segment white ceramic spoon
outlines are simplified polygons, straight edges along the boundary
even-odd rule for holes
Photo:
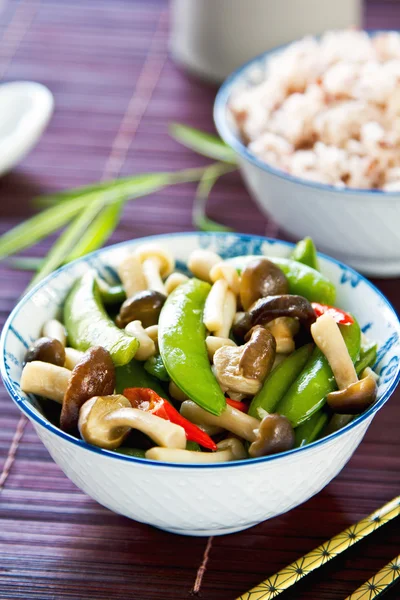
[[[46,127],[53,112],[54,100],[50,91],[44,86],[34,82],[20,81],[0,85],[0,175],[12,169],[35,145]]]

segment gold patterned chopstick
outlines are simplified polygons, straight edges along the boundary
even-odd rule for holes
[[[400,578],[400,555],[399,555],[391,561],[377,573],[345,599],[347,600],[372,600],[384,592]]]
[[[398,496],[368,516],[332,538],[281,570],[242,595],[236,600],[271,600],[306,576],[343,552],[389,521],[400,515],[400,496]]]

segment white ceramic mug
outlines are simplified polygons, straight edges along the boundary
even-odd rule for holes
[[[175,60],[191,71],[209,80],[219,82],[240,65],[255,56],[270,48],[302,37],[309,34],[319,34],[328,29],[340,29],[361,24],[362,0],[171,0],[171,30],[170,47]]]

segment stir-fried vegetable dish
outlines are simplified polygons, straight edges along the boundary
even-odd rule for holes
[[[341,428],[373,404],[377,396],[377,376],[372,369],[376,359],[377,346],[363,337],[355,316],[335,306],[335,287],[319,270],[316,251],[312,240],[306,238],[297,245],[289,259],[261,256],[240,256],[227,260],[208,250],[196,250],[190,254],[187,266],[192,278],[175,269],[175,260],[165,248],[154,244],[141,244],[122,260],[118,267],[121,284],[111,286],[94,271],[88,271],[75,282],[64,303],[62,322],[54,319],[45,324],[40,337],[27,352],[21,379],[21,390],[40,396],[44,413],[64,431],[93,445],[127,455],[168,462],[215,463],[266,456],[306,445]]]

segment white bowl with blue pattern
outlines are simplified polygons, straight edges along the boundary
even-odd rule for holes
[[[261,254],[284,257],[289,255],[292,248],[289,243],[259,237],[237,234],[181,233],[142,239],[111,246],[72,263],[52,274],[24,297],[12,312],[2,331],[0,367],[4,383],[12,399],[32,423],[38,435],[55,461],[77,486],[103,505],[130,518],[176,533],[191,535],[216,535],[240,531],[293,508],[317,493],[337,475],[357,448],[374,416],[386,403],[399,381],[400,327],[395,311],[378,290],[358,273],[333,259],[320,255],[321,269],[337,286],[337,303],[356,315],[364,332],[379,344],[377,371],[380,375],[378,399],[376,404],[340,431],[305,447],[273,456],[210,466],[167,464],[121,455],[89,445],[61,431],[44,418],[36,398],[21,391],[19,382],[26,348],[38,337],[43,323],[57,314],[74,280],[92,267],[111,279],[120,260],[142,241],[156,241],[168,248],[176,258],[178,267],[184,269],[190,252],[198,248],[212,249],[225,258],[242,255]]]
[[[318,248],[368,275],[380,277],[400,276],[400,191],[388,192],[372,189],[341,188],[311,181],[291,175],[266,163],[250,152],[241,139],[238,129],[229,110],[230,97],[238,91],[264,79],[269,59],[285,50],[289,43],[257,56],[233,72],[222,85],[216,97],[214,108],[214,119],[219,135],[235,152],[245,182],[254,198],[265,213],[297,239],[308,235],[313,238]]]

